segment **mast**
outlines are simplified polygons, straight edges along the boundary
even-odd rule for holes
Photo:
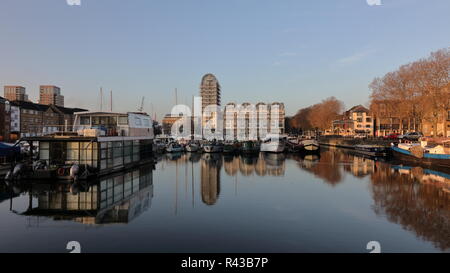
[[[103,106],[103,90],[101,86],[100,91],[100,112],[104,111],[102,110]]]

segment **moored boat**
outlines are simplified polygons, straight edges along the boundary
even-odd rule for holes
[[[441,167],[450,168],[450,153],[446,153],[443,146],[439,145],[435,146],[428,146],[426,142],[420,143],[401,143],[397,145],[392,145],[391,148],[393,156],[398,159],[404,161],[418,163],[422,165],[434,166]]]
[[[281,153],[285,151],[285,146],[286,148],[285,142],[286,141],[278,136],[269,136],[261,143],[261,147],[260,148],[261,152],[277,153]]]
[[[27,159],[12,167],[6,179],[12,180],[25,179],[29,180],[38,179],[62,179],[77,180],[100,176],[143,164],[153,162],[153,123],[150,116],[146,114],[130,112],[126,113],[100,112],[83,112],[75,114],[74,124],[71,131],[59,132],[42,136],[21,138],[19,142],[26,142],[33,152],[38,145],[36,159],[30,151]]]
[[[203,149],[205,153],[216,153],[223,152],[223,144],[219,143],[215,141],[208,143],[203,146]]]
[[[364,154],[370,156],[376,157],[380,157],[387,156],[388,152],[388,150],[386,147],[378,145],[355,145],[354,148],[354,150],[358,153]]]
[[[260,146],[258,142],[252,141],[244,141],[242,145],[242,153],[245,154],[255,154],[260,152]]]
[[[320,145],[317,140],[313,139],[305,139],[300,142],[301,151],[303,152],[310,153],[316,153],[320,151]]]
[[[166,149],[167,152],[170,153],[179,153],[183,152],[183,147],[179,144],[175,142],[170,142],[172,143],[169,143]]]
[[[229,142],[225,142],[223,148],[223,153],[230,154],[238,153],[240,149],[239,144],[240,143],[236,142],[231,141]]]
[[[189,142],[191,143],[187,144],[185,148],[187,152],[195,153],[196,152],[200,151],[200,144],[195,142]]]

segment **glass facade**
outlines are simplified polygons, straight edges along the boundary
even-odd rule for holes
[[[149,159],[152,155],[152,140],[133,140],[131,141],[116,141],[94,142],[77,141],[69,142],[47,142],[41,141],[39,150],[40,160],[46,160],[48,165],[67,165],[76,163],[82,165],[86,164],[101,171],[110,169],[119,168],[131,163],[138,162],[144,159]]]

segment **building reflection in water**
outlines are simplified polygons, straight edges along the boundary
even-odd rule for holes
[[[350,154],[341,150],[331,149],[322,151],[320,158],[308,158],[297,156],[290,157],[298,161],[298,165],[303,169],[312,173],[326,182],[334,186],[343,181],[346,173],[358,178],[368,177],[368,179],[374,202],[373,210],[377,215],[384,216],[391,222],[401,225],[406,230],[414,232],[416,236],[431,242],[442,250],[450,250],[450,173],[439,170],[424,169],[420,167],[397,165],[393,162],[376,161],[369,158]]]
[[[28,194],[29,198],[28,208],[19,214],[32,217],[29,222],[39,223],[39,219],[31,219],[33,218],[48,217],[54,220],[68,220],[90,225],[99,225],[119,223],[128,223],[150,208],[153,195],[153,166],[150,165],[105,177],[95,182],[79,182],[71,184],[54,182],[50,185],[40,184],[33,184],[25,186],[22,190],[24,194]],[[35,204],[34,199],[38,200],[36,206]]]
[[[205,204],[209,205],[213,205],[217,202],[220,192],[220,173],[222,166],[222,155],[218,154],[210,153],[212,154],[203,154],[202,159],[200,163],[201,172],[201,192],[202,200]]]

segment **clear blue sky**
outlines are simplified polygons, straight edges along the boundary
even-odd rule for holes
[[[142,96],[146,97],[145,110],[151,112],[151,102],[159,117],[169,112],[174,101],[174,89],[179,88],[179,102],[190,102],[192,95],[197,95],[201,78],[206,73],[214,73],[221,82],[224,102],[237,102],[280,101],[286,104],[288,114],[293,114],[300,108],[317,102],[330,95],[344,101],[347,107],[368,102],[368,85],[374,77],[383,75],[401,65],[428,55],[431,51],[450,46],[450,0],[382,0],[382,6],[369,6],[365,0],[182,0],[82,0],[82,6],[68,6],[65,0],[0,0],[0,85],[23,84],[32,100],[37,100],[39,84],[54,84],[60,86],[66,98],[66,105],[99,110],[99,87],[103,87],[106,94],[111,88],[114,93],[114,111],[136,110]]]

